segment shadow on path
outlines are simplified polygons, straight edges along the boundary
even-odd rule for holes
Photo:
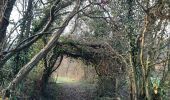
[[[47,95],[45,100],[94,100],[95,94],[95,86],[96,85],[87,83],[79,82],[74,82],[70,83],[49,83],[48,87],[47,88]]]

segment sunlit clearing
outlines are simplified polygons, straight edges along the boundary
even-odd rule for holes
[[[55,79],[55,82],[58,83],[71,83],[78,82],[78,80],[72,78],[66,77],[59,77]]]

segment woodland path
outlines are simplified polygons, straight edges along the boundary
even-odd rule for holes
[[[73,82],[75,83],[62,83],[52,84],[49,86],[47,91],[49,95],[50,95],[48,99],[45,100],[94,100],[95,94],[95,86],[92,84],[77,82]],[[54,86],[55,85],[57,86]]]

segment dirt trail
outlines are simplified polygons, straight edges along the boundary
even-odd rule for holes
[[[71,83],[53,83],[49,85],[47,90],[48,98],[47,96],[45,100],[94,100],[95,92],[95,86],[94,84],[82,83],[78,82],[75,82]]]

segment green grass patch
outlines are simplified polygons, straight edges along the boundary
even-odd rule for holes
[[[54,79],[56,83],[70,83],[79,82],[77,80],[66,77],[56,77],[58,78]]]

